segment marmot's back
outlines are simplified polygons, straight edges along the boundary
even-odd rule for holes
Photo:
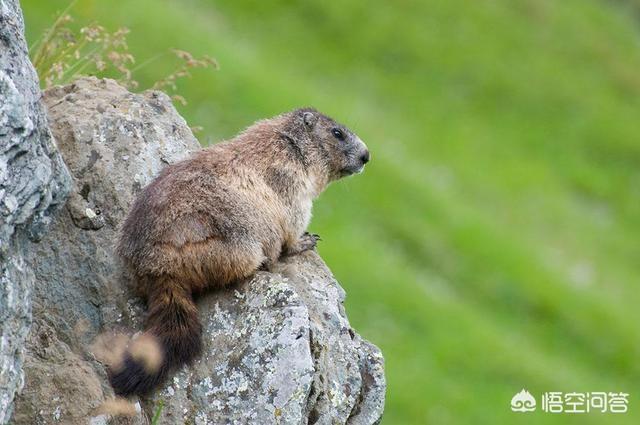
[[[135,202],[123,226],[118,248],[120,254],[130,266],[140,274],[166,272],[171,265],[162,263],[175,263],[174,254],[165,258],[157,252],[164,250],[178,252],[183,249],[188,249],[190,244],[202,244],[216,240],[228,242],[249,238],[259,239],[261,243],[266,238],[274,238],[268,233],[280,226],[278,214],[284,207],[272,190],[258,174],[247,169],[244,163],[233,169],[224,166],[223,158],[230,155],[229,144],[216,146],[197,153],[194,157],[168,167],[142,192]],[[270,202],[272,207],[266,207]],[[255,213],[262,209],[262,213]]]

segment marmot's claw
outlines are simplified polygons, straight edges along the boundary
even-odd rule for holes
[[[313,250],[316,246],[318,241],[321,240],[320,236],[316,234],[312,234],[305,232],[300,239],[298,243],[298,252],[303,252],[309,250]]]

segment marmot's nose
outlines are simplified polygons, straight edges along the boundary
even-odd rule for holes
[[[362,163],[365,164],[369,162],[370,158],[370,154],[368,150],[362,154],[360,160],[361,158]]]

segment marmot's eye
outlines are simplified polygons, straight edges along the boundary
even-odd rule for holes
[[[345,135],[344,134],[340,129],[336,128],[334,128],[333,130],[332,128],[332,133],[335,138],[342,141],[345,139]]]

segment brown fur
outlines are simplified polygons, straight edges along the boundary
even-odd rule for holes
[[[192,361],[200,350],[201,328],[193,295],[209,288],[221,287],[248,277],[261,267],[270,267],[283,254],[294,254],[314,247],[316,238],[305,233],[311,214],[312,202],[332,180],[361,171],[369,156],[366,146],[349,130],[313,109],[305,108],[258,122],[233,139],[199,151],[191,158],[167,167],[138,197],[123,226],[117,250],[137,279],[138,288],[147,301],[148,309],[146,332],[158,340],[162,350],[163,362],[158,371],[148,371],[128,353],[119,369],[110,371],[110,378],[117,395],[146,394],[160,383],[177,366]],[[336,136],[336,129],[342,132],[343,138]]]

